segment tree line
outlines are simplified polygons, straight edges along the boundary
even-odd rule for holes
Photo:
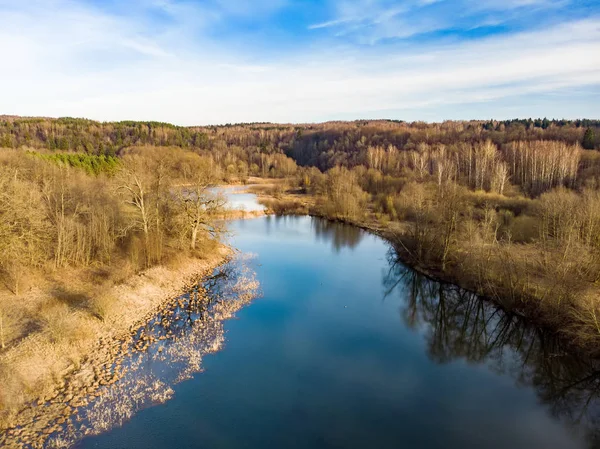
[[[5,282],[15,294],[19,294],[21,281],[28,276],[29,270],[52,268],[100,266],[129,266],[135,271],[163,262],[174,253],[184,249],[196,250],[200,241],[217,236],[219,229],[214,220],[225,201],[211,193],[210,186],[217,181],[212,165],[215,161],[177,148],[163,149],[137,147],[126,152],[118,159],[105,155],[23,153],[11,150],[0,152],[0,266]],[[186,189],[174,188],[178,184],[186,185]]]
[[[202,127],[182,127],[160,122],[97,122],[85,119],[65,118],[55,119],[6,117],[0,117],[0,147],[7,148],[27,147],[65,152],[69,151],[114,156],[129,146],[174,146],[199,150],[222,151],[224,146],[244,155],[243,160],[250,166],[250,154],[285,154],[303,166],[316,166],[324,171],[336,165],[356,166],[365,162],[368,147],[392,145],[402,151],[416,149],[420,143],[450,145],[490,140],[498,146],[512,141],[555,140],[570,144],[578,142],[587,150],[600,146],[600,120],[561,120],[535,119],[497,121],[452,121],[430,124],[420,122],[380,121],[332,122],[318,124],[292,125],[280,125],[264,123]]]
[[[205,217],[223,205],[201,195],[212,182],[246,181],[251,176],[285,178],[293,192],[301,192],[313,199],[313,213],[393,231],[399,250],[414,263],[488,295],[513,301],[513,307],[522,307],[525,297],[543,313],[549,324],[558,327],[567,314],[572,327],[562,326],[566,334],[582,342],[595,341],[600,332],[592,326],[600,312],[589,296],[600,277],[600,249],[596,236],[599,225],[600,152],[585,148],[598,148],[599,121],[534,120],[447,122],[432,124],[380,120],[297,125],[252,124],[185,128],[154,122],[102,123],[77,119],[32,119],[6,118],[0,122],[0,136],[21,150],[5,151],[11,161],[3,172],[7,202],[16,201],[13,210],[21,210],[19,204],[37,204],[34,212],[45,211],[45,216],[36,218],[33,210],[22,209],[21,215],[33,214],[26,224],[35,228],[34,232],[19,230],[12,235],[44,236],[19,250],[5,251],[4,260],[23,265],[41,264],[37,254],[50,254],[56,267],[70,264],[107,263],[124,254],[136,268],[159,263],[176,247],[195,247],[199,236],[219,233]],[[273,210],[303,212],[310,209],[296,201],[271,201]],[[60,151],[49,147],[53,139],[68,139]],[[74,187],[82,176],[89,188]],[[187,189],[172,189],[173,183],[189,185]],[[18,272],[6,262],[5,272]],[[24,259],[10,257],[14,253],[26,255]],[[30,199],[16,192],[27,191]],[[64,171],[80,174],[66,177]]]
[[[383,231],[394,242],[397,252],[414,266],[494,299],[510,310],[525,311],[578,346],[597,355],[600,341],[600,305],[597,300],[597,284],[600,280],[600,169],[597,152],[584,150],[578,142],[571,144],[555,140],[526,140],[497,145],[491,139],[472,143],[463,142],[452,145],[420,143],[415,149],[401,150],[392,145],[367,147],[365,162],[354,167],[336,166],[324,172],[314,167],[300,168],[292,188],[316,198],[312,213],[349,222]]]

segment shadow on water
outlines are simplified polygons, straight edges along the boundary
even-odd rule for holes
[[[382,278],[386,297],[399,294],[403,300],[400,309],[401,318],[408,327],[424,333],[430,358],[440,364],[462,359],[470,363],[485,363],[498,373],[509,374],[520,384],[534,387],[540,401],[546,405],[554,416],[571,426],[582,428],[591,447],[600,447],[600,363],[596,360],[581,358],[570,353],[562,340],[555,335],[534,326],[522,317],[505,311],[493,303],[454,285],[437,282],[405,266],[398,258],[394,250],[388,253],[389,268]]]
[[[344,248],[354,249],[359,244],[363,237],[365,231],[357,227],[313,217],[311,221],[317,239],[325,243],[331,242],[333,249],[337,252]]]

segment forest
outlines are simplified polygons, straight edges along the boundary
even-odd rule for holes
[[[200,127],[183,127],[157,122],[124,122],[104,123],[83,119],[65,118],[53,119],[0,116],[0,148],[30,148],[113,156],[132,146],[173,146],[200,151],[208,151],[216,157],[228,158],[225,162],[234,164],[239,161],[260,166],[262,171],[261,157],[279,154],[289,156],[300,166],[314,166],[324,171],[336,165],[354,166],[366,163],[368,147],[392,147],[402,150],[415,150],[419,144],[455,145],[489,140],[497,145],[518,141],[549,140],[571,144],[580,143],[584,149],[593,149],[600,146],[600,120],[558,120],[538,119],[495,121],[446,122],[442,123],[407,122],[384,120],[372,121],[332,122],[317,124],[279,124],[261,123]]]
[[[19,299],[31,293],[32,285],[73,276],[92,286],[118,283],[151,267],[173,264],[185,257],[204,258],[218,246],[224,200],[210,192],[212,185],[247,182],[250,176],[275,179],[274,187],[260,192],[264,202],[274,213],[307,213],[356,224],[388,237],[401,259],[428,275],[457,284],[495,300],[510,312],[522,314],[559,334],[579,351],[594,355],[600,354],[600,305],[597,300],[600,264],[600,121],[539,119],[429,123],[386,120],[300,124],[254,123],[204,127],[183,127],[157,122],[104,123],[74,118],[25,118],[0,116],[0,298],[0,355],[34,335],[44,335],[53,342],[85,340],[89,320],[106,321],[119,302],[96,293],[84,298],[26,304]],[[0,381],[13,386],[0,392],[0,408],[17,407],[19,390],[36,391],[36,383],[27,377],[33,367],[15,367],[6,356],[0,362]],[[78,353],[68,356],[76,362]]]
[[[170,285],[187,281],[176,277],[176,273],[205,268],[222,260],[219,239],[221,226],[217,220],[223,213],[224,199],[210,190],[219,175],[212,160],[178,148],[135,147],[122,151],[118,157],[101,154],[45,152],[29,149],[4,149],[0,151],[0,386],[0,429],[29,399],[51,394],[57,388],[66,369],[80,364],[98,340],[137,321],[153,301],[152,296],[123,298],[124,293],[136,288],[130,280],[145,279],[148,284]]]

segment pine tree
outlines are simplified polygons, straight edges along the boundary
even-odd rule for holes
[[[585,132],[583,137],[582,144],[583,148],[591,150],[595,148],[595,138],[593,129],[590,127],[588,127]]]

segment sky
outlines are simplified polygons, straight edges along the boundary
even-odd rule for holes
[[[0,115],[84,117],[104,121],[127,120],[157,120],[186,126],[247,122],[319,122],[331,120],[384,119],[439,121],[450,119],[500,119],[532,117],[565,118],[600,118],[600,0],[591,0],[235,0],[0,0]]]

